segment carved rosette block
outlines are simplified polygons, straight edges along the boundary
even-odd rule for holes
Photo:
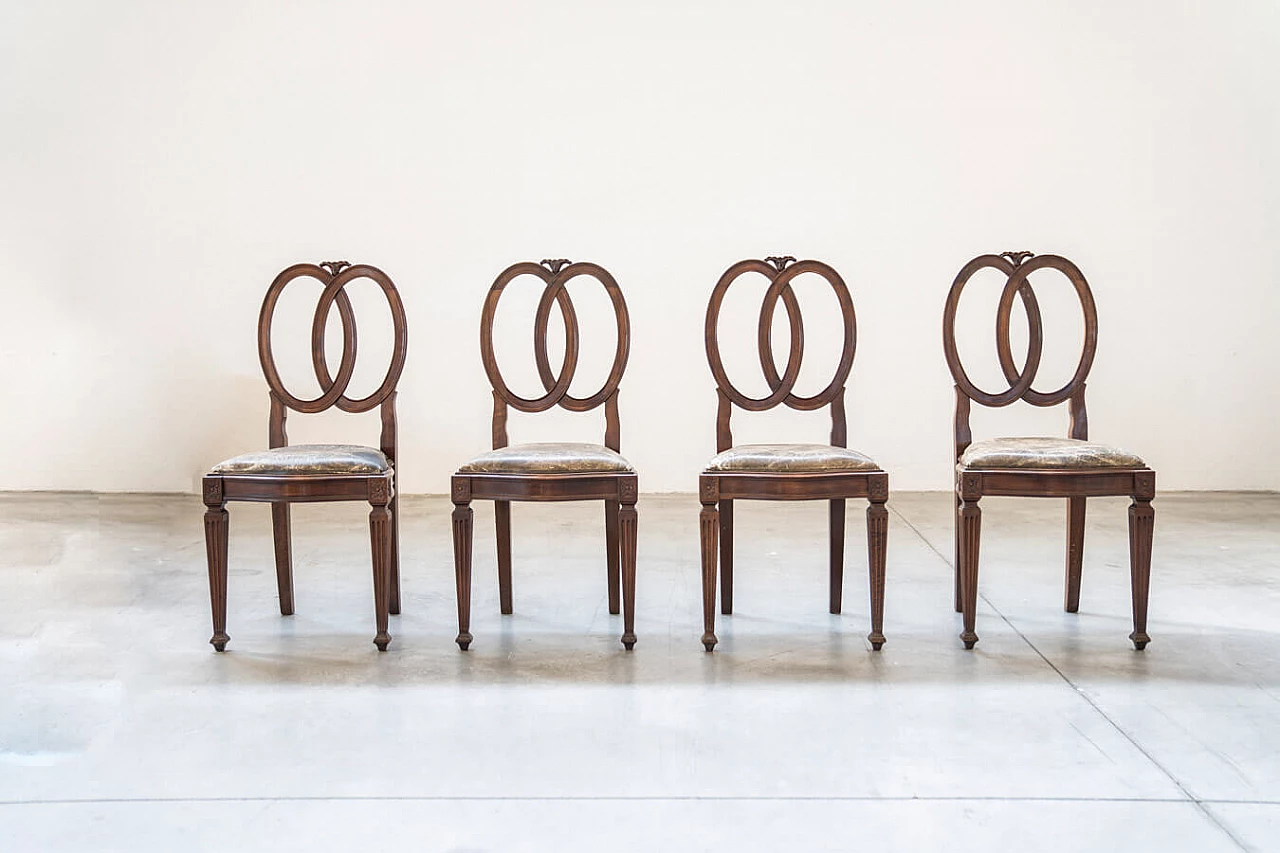
[[[703,504],[714,503],[719,500],[719,478],[712,476],[701,476],[699,483],[699,488],[700,500]]]
[[[638,498],[638,478],[634,476],[626,476],[619,479],[618,487],[619,497],[619,501],[624,504],[634,504]]]
[[[204,477],[202,485],[202,495],[204,503],[209,507],[217,507],[221,506],[225,503],[224,494],[224,483],[221,477]]]
[[[471,498],[471,481],[469,477],[461,476],[456,476],[452,478],[451,487],[451,498],[454,504],[466,504],[470,502]]]

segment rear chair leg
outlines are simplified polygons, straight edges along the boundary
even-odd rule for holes
[[[734,512],[734,504],[732,499],[721,499],[719,503],[719,541],[721,596],[721,615],[731,615],[733,611],[733,588]]]
[[[608,605],[610,614],[617,615],[620,611],[620,598],[621,582],[619,501],[605,501],[605,519],[607,562]]]
[[[840,614],[842,609],[842,597],[844,566],[845,525],[846,521],[845,510],[845,499],[831,499],[829,513],[830,559],[829,574],[829,613]]]
[[[1086,499],[1082,497],[1069,498],[1067,532],[1067,557],[1064,608],[1066,612],[1078,612],[1080,599],[1085,523]]]
[[[280,611],[282,615],[294,615],[294,604],[291,553],[290,505],[286,502],[271,503],[274,547]]]
[[[399,615],[401,610],[400,566],[399,557],[399,496],[397,492],[393,497],[389,507],[391,516],[391,542],[389,612],[393,615]]]
[[[509,501],[494,501],[500,602],[500,610],[503,615],[513,614],[512,581],[511,532],[511,507]]]

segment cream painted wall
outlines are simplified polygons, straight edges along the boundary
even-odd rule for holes
[[[486,287],[509,262],[559,255],[604,263],[626,288],[636,336],[623,392],[623,444],[648,491],[689,490],[714,445],[714,394],[700,339],[706,299],[720,271],[739,258],[785,253],[828,260],[846,276],[859,309],[859,351],[850,388],[850,442],[878,457],[898,488],[948,488],[952,393],[940,346],[940,313],[950,279],[973,254],[1023,248],[1073,257],[1092,281],[1101,314],[1101,344],[1089,387],[1092,436],[1143,452],[1167,489],[1280,489],[1280,334],[1280,7],[1270,2],[538,3],[9,2],[0,6],[0,390],[0,489],[191,490],[207,464],[265,443],[266,397],[253,342],[258,307],[268,281],[288,263],[339,257],[381,265],[401,286],[412,326],[401,396],[404,489],[440,493],[457,463],[487,446],[490,402],[478,355],[478,315]],[[1065,429],[1065,413],[1013,408],[979,420],[979,435]],[[740,423],[739,438],[822,438],[824,418],[788,414]],[[598,416],[513,421],[514,439],[599,435]],[[375,440],[376,425],[293,416],[293,438]],[[966,345],[991,359],[990,320],[975,317]],[[752,311],[745,298],[727,316],[749,341]],[[810,321],[819,345],[829,316],[814,299]],[[802,392],[821,385],[816,359],[807,366]]]

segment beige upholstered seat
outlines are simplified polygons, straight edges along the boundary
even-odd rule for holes
[[[835,473],[879,470],[875,462],[868,457],[856,451],[834,446],[813,444],[750,444],[735,446],[715,456],[705,469],[705,473]]]
[[[624,457],[605,446],[586,443],[531,443],[505,447],[485,453],[467,462],[458,469],[458,474],[555,474],[578,473],[634,473],[634,469]]]
[[[381,474],[391,469],[390,462],[380,450],[364,446],[325,444],[302,444],[243,454],[224,461],[213,467],[212,473],[228,475],[335,474]]]
[[[1014,437],[988,440],[971,444],[960,457],[960,467],[987,469],[1123,469],[1142,468],[1146,465],[1141,458],[1129,452],[1109,446],[1080,440],[1039,437]]]

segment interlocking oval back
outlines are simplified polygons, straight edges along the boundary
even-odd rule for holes
[[[259,356],[264,375],[271,391],[286,406],[302,413],[319,413],[335,405],[345,412],[364,412],[378,406],[393,392],[403,370],[407,351],[407,333],[404,306],[395,285],[385,273],[370,265],[351,265],[343,260],[318,264],[301,263],[291,266],[279,274],[268,289],[260,313],[258,329]],[[293,395],[284,387],[274,360],[271,339],[271,328],[277,303],[285,287],[298,278],[312,278],[325,285],[313,317],[311,341],[312,362],[321,391],[320,396],[306,401]],[[344,287],[356,279],[369,279],[381,288],[391,310],[394,338],[390,364],[381,385],[371,395],[354,401],[345,395],[356,365],[357,333],[355,315]],[[336,377],[329,369],[326,356],[326,330],[330,313],[336,304],[343,329],[343,350]]]
[[[856,320],[851,295],[844,281],[831,266],[815,260],[796,261],[791,255],[757,260],[743,260],[731,266],[719,279],[708,304],[705,326],[706,351],[710,367],[719,388],[732,403],[748,411],[764,411],[781,404],[800,410],[816,410],[832,402],[843,390],[853,363],[856,347]],[[763,398],[749,398],[731,383],[725,369],[718,344],[718,320],[723,301],[730,286],[740,277],[753,271],[764,276],[771,282],[762,303],[757,332],[758,354],[762,370],[771,393]],[[830,284],[840,304],[844,323],[843,349],[832,380],[821,392],[808,397],[799,397],[793,393],[803,358],[804,337],[801,311],[791,283],[797,276],[814,272]],[[790,329],[790,347],[786,367],[780,373],[775,362],[771,339],[774,314],[780,299],[787,313]]]
[[[616,393],[628,361],[630,335],[629,316],[620,287],[610,273],[597,264],[585,262],[572,263],[565,259],[549,259],[539,263],[525,262],[514,264],[502,272],[491,287],[485,301],[481,321],[481,347],[483,364],[493,389],[506,404],[525,412],[541,412],[558,405],[575,412],[586,412],[602,404]],[[539,398],[523,398],[511,391],[501,373],[493,347],[493,327],[500,298],[507,285],[521,275],[532,275],[544,282],[544,290],[538,304],[534,322],[534,351],[538,373],[546,393]],[[599,391],[585,397],[574,397],[568,393],[576,372],[579,353],[579,330],[576,313],[566,285],[579,276],[594,278],[603,286],[613,305],[617,331],[617,345],[611,370]],[[547,348],[550,315],[553,304],[559,307],[565,330],[565,355],[558,372],[553,372]]]
[[[1036,406],[1052,406],[1070,399],[1084,384],[1096,353],[1097,337],[1097,312],[1090,288],[1079,268],[1068,259],[1055,255],[1034,255],[1029,252],[1006,252],[1000,255],[984,255],[975,258],[963,267],[952,284],[944,310],[943,333],[945,355],[957,387],[968,397],[985,406],[1001,408],[1021,399]],[[1063,387],[1048,393],[1033,388],[1043,353],[1043,320],[1029,275],[1040,269],[1053,269],[1063,274],[1073,284],[1084,315],[1084,341],[1081,356],[1073,376]],[[960,298],[965,286],[976,273],[987,268],[998,270],[1006,276],[997,312],[996,335],[997,352],[1002,372],[1010,385],[1003,391],[994,394],[978,388],[965,371],[956,343],[955,324]],[[1020,370],[1014,361],[1010,331],[1014,296],[1021,298],[1028,322],[1027,356]]]

